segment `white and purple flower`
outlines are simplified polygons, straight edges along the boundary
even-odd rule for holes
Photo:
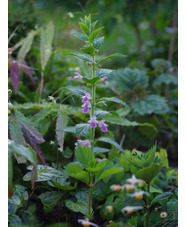
[[[87,139],[85,140],[84,141],[79,139],[79,141],[78,139],[76,143],[75,144],[75,149],[79,148],[78,147],[78,142],[82,147],[86,146],[90,148],[91,148],[91,142],[88,140]]]
[[[97,127],[98,120],[97,122],[96,117],[97,116],[90,116],[90,120],[87,122],[90,123],[90,127],[95,128]]]
[[[102,82],[106,82],[108,79],[107,75],[106,77],[105,75],[101,80]]]
[[[88,113],[89,109],[90,107],[91,109],[91,102],[89,100],[93,99],[92,98],[90,93],[88,92],[84,92],[85,96],[82,96],[82,102],[84,103],[81,107],[85,108],[83,109],[83,113]]]
[[[109,126],[103,122],[105,122],[105,120],[103,120],[99,121],[99,124],[98,124],[102,131],[103,132],[107,132],[108,131],[107,127]]]
[[[70,79],[70,80],[77,79],[82,80],[83,76],[78,73],[79,72],[74,72],[75,75],[77,75],[71,78]]]

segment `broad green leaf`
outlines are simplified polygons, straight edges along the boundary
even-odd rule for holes
[[[85,90],[81,88],[75,87],[66,87],[66,89],[79,96],[84,96],[84,94]]]
[[[101,27],[97,29],[89,36],[89,39],[90,43],[93,43],[94,40],[99,33],[103,28],[104,27]]]
[[[44,207],[43,206],[43,211],[47,213],[53,210],[55,206],[56,206],[58,202],[61,198],[63,194],[61,192],[55,191],[50,191],[43,193],[37,197],[42,200],[40,201],[43,203]]]
[[[8,196],[10,199],[13,195],[13,171],[12,156],[12,152],[8,151]]]
[[[90,31],[89,27],[85,24],[81,22],[79,22],[80,27],[81,29],[85,34],[89,36],[90,35]]]
[[[21,218],[17,215],[16,214],[12,214],[8,216],[8,222],[10,223],[9,225],[10,227],[19,226],[17,227],[22,226],[22,222]]]
[[[40,46],[41,62],[42,70],[44,70],[50,57],[52,50],[52,42],[54,35],[54,26],[52,22],[51,22],[45,27],[47,28],[42,28],[41,31],[41,37]]]
[[[119,173],[123,171],[123,168],[119,167],[112,167],[114,168],[107,169],[100,174],[99,177],[96,177],[96,182],[101,180],[106,177],[110,176],[114,174]]]
[[[175,75],[171,74],[162,74],[156,78],[153,83],[153,87],[157,88],[158,87],[162,85],[163,84],[172,84],[177,85],[178,83],[178,79]]]
[[[161,163],[152,163],[150,166],[146,167],[145,167],[141,169],[136,172],[135,173],[136,177],[143,180],[148,184],[150,184],[150,183],[157,174],[159,173],[163,166],[163,162],[159,162]]]
[[[91,26],[91,32],[94,31],[96,25],[98,21],[96,21],[92,23]]]
[[[87,35],[86,37],[84,34],[80,33],[72,33],[73,35],[81,40],[86,41],[88,41]]]
[[[12,121],[10,124],[10,131],[11,139],[15,141],[15,143],[22,145],[25,145],[25,140],[20,126],[18,122],[16,121]]]
[[[173,196],[173,193],[171,192],[165,192],[161,194],[156,196],[151,202],[151,205],[163,200],[168,199],[169,199],[172,194]]]
[[[100,153],[105,153],[111,151],[109,149],[98,147],[94,147],[93,150],[94,154],[96,155]]]
[[[105,76],[107,76],[114,71],[110,69],[97,69],[96,72],[96,77],[100,77],[101,78]]]
[[[85,61],[92,62],[92,61],[87,55],[79,53],[80,52],[67,52],[67,54],[75,56]]]
[[[95,39],[93,45],[94,48],[99,49],[99,48],[104,41],[104,37],[99,37]]]
[[[128,151],[126,152],[125,153],[125,158],[133,165],[138,168],[143,168],[144,166],[144,159],[143,158],[139,158],[139,157],[132,155],[134,154]]]
[[[145,156],[144,167],[146,167],[150,165],[153,161],[155,157],[156,149],[156,145],[155,145],[150,149],[149,150],[146,154]]]
[[[95,48],[91,46],[86,47],[80,48],[80,51],[83,53],[91,55],[95,52]]]
[[[120,163],[123,167],[125,172],[126,172],[129,166],[129,160],[125,157],[127,156],[123,154],[121,154],[120,157]],[[125,151],[125,154],[127,153],[126,149]]]
[[[125,57],[127,56],[119,53],[115,53],[117,54],[108,55],[110,56],[104,58],[97,62],[97,64],[99,64],[103,61],[111,58],[118,57]]]
[[[137,219],[135,217],[131,217],[129,221],[128,222],[129,226],[127,227],[137,227]]]
[[[84,81],[89,84],[93,85],[99,80],[101,79],[99,77],[91,78],[92,79],[85,77],[83,77],[83,81]]]
[[[89,138],[90,130],[90,125],[85,123],[81,123],[83,124],[77,124],[75,127],[76,131],[76,135],[79,136],[84,136],[88,138]]]
[[[91,173],[96,173],[101,171],[105,168],[109,161],[107,160],[102,160],[104,161],[100,161],[94,168],[88,167],[86,167],[86,170]]]
[[[78,201],[74,202],[71,200],[70,199],[65,201],[65,203],[66,207],[74,212],[80,212],[85,215],[88,215],[88,206],[89,202],[87,201],[89,201],[88,194],[85,192],[80,191],[78,192],[77,192],[75,196],[77,200]],[[91,210],[92,212],[92,207]]]
[[[32,146],[25,147],[21,145],[16,144],[14,141],[10,140],[9,139],[8,146],[9,151],[15,153],[19,155],[22,155],[35,166],[37,166],[37,157],[36,152],[30,147]]]
[[[15,110],[15,114],[17,119],[18,119],[19,123],[25,127],[23,128],[26,128],[37,141],[41,143],[45,141],[42,136],[38,131],[37,129],[33,127],[33,125],[29,119],[25,117],[22,113],[17,110]]]
[[[136,112],[141,115],[148,114],[157,113],[155,114],[160,114],[168,112],[169,108],[166,102],[166,100],[165,98],[158,95],[149,95],[144,98],[139,100],[136,102],[132,104],[132,109]]]
[[[109,97],[104,97],[100,99],[99,98],[99,103],[100,101],[113,102],[118,103],[126,107],[128,107],[128,105],[120,99],[116,98],[118,97],[113,97],[107,98]]]
[[[40,182],[44,181],[55,180],[56,178],[60,178],[62,181],[62,178],[65,182],[68,178],[68,176],[67,176],[61,171],[55,169],[49,166],[43,165],[37,165],[37,172],[38,176],[36,182]],[[31,172],[28,172],[23,178],[24,181],[29,181],[31,178]],[[32,170],[33,168],[32,166],[28,166],[27,168],[28,170]]]
[[[65,133],[64,129],[63,131],[58,131],[59,129],[67,127],[66,126],[68,121],[68,117],[66,112],[65,112],[60,109],[59,108],[58,115],[56,123],[56,130],[57,140],[59,145],[61,149],[61,151],[63,151],[64,137]]]
[[[156,155],[161,159],[162,159],[163,162],[164,160],[164,166],[168,168],[169,168],[169,163],[167,153],[168,152],[164,149],[160,149],[160,151],[155,153],[157,154]]]
[[[107,111],[97,110],[96,112],[95,110],[95,115],[97,118],[98,119],[110,113]]]
[[[61,190],[74,190],[76,188],[77,184],[74,184],[74,186],[68,185],[62,185],[62,184],[58,182],[52,181],[52,185],[57,188]]]
[[[93,149],[86,146],[82,147],[79,143],[78,146],[78,147],[75,151],[75,153],[77,161],[79,161],[85,168],[88,167],[92,167],[92,169],[95,165],[95,161],[96,163],[95,157],[93,151]]]
[[[23,41],[22,39],[22,45],[18,53],[17,57],[19,62],[22,62],[23,58],[24,60],[31,47],[33,40],[34,36],[36,35],[36,31],[31,31]]]
[[[76,128],[74,127],[68,126],[70,127],[65,127],[61,129],[56,130],[56,131],[60,131],[63,130],[61,131],[67,132],[76,133]]]
[[[113,139],[106,137],[101,137],[97,139],[96,140],[96,141],[100,141],[108,143],[114,146],[119,150],[123,152],[124,152],[123,148],[115,141]]]

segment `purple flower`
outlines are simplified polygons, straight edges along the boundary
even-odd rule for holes
[[[86,146],[90,148],[91,148],[91,144],[89,140],[85,139],[87,140],[82,141],[84,140],[77,140],[77,142],[75,144],[75,149],[79,148],[78,147],[78,142],[82,147]]]
[[[75,75],[77,75],[71,78],[70,79],[70,80],[77,79],[82,80],[83,76],[78,73],[79,72],[74,72]]]
[[[89,108],[91,108],[91,103],[88,101],[87,101],[82,105],[80,106],[84,108],[83,110],[83,113],[88,113]]]
[[[88,92],[84,92],[85,96],[82,96],[82,102],[86,102],[92,99],[91,94]]]
[[[90,120],[87,122],[90,123],[90,127],[95,128],[97,125],[98,121],[96,120],[96,116],[90,116]]]
[[[105,121],[106,120],[103,120],[99,121],[99,127],[101,128],[102,132],[107,132],[108,130],[107,129],[108,125],[104,123]]]
[[[106,76],[101,79],[102,82],[106,82],[108,79],[108,77]]]

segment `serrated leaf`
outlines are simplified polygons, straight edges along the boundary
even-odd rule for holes
[[[85,215],[88,215],[88,206],[89,202],[87,201],[89,201],[88,194],[85,192],[80,192],[82,191],[78,192],[77,192],[75,196],[77,200],[78,201],[74,202],[71,200],[66,200],[65,203],[66,207],[74,212],[80,212]],[[92,212],[92,207],[91,210]]]
[[[66,127],[68,121],[68,117],[66,113],[67,112],[62,112],[60,109],[58,112],[58,115],[56,123],[56,130],[57,140],[59,145],[61,149],[61,151],[63,151],[64,137],[65,133],[63,129],[63,131],[57,131],[60,129]]]
[[[8,144],[8,148],[10,152],[13,152],[19,155],[22,155],[29,161],[34,165],[37,166],[37,157],[36,152],[30,147],[32,146],[26,147],[25,147],[21,145],[15,143],[14,141],[10,140],[9,140]]]
[[[146,167],[145,167],[141,169],[136,172],[135,173],[136,177],[143,180],[148,184],[150,184],[150,183],[152,180],[159,172],[162,168],[163,167],[163,163],[161,162],[159,163],[152,163],[150,166]]]
[[[104,41],[104,37],[99,37],[95,39],[93,45],[94,48],[99,49],[99,48]]]
[[[72,33],[73,35],[81,40],[86,41],[88,41],[87,35],[86,37],[84,34],[80,33]]]
[[[165,192],[161,194],[156,196],[151,202],[151,206],[152,205],[160,201],[167,199],[169,199],[172,194],[173,196],[173,193],[171,192]]]
[[[157,154],[156,155],[163,161],[164,161],[164,166],[168,168],[169,168],[169,163],[167,153],[168,152],[164,149],[160,149],[160,151],[155,153]]]
[[[35,129],[29,119],[25,117],[22,113],[17,110],[15,110],[15,113],[16,117],[21,125],[22,125],[30,132],[33,137],[37,139],[37,141],[41,143],[45,141],[42,136],[38,131],[36,128]]]
[[[98,119],[110,113],[107,111],[97,110],[96,112],[95,110],[95,115],[97,119]]]
[[[94,167],[96,162],[94,154],[93,149],[86,146],[82,147],[79,143],[78,146],[78,147],[75,151],[75,153],[77,161],[79,161],[86,169],[86,167],[90,167],[92,168]]]
[[[21,218],[17,215],[16,214],[12,214],[8,216],[8,221],[10,224],[9,225],[10,227],[17,226],[22,226],[22,222]]]
[[[79,22],[80,27],[81,29],[85,34],[89,36],[90,35],[90,31],[89,27],[85,24],[81,22]]]
[[[52,50],[52,42],[54,35],[54,26],[52,22],[51,22],[45,27],[47,28],[42,28],[41,31],[41,39],[40,46],[41,62],[42,70],[44,70],[50,57]]]
[[[162,74],[156,78],[153,82],[153,87],[157,88],[158,87],[162,85],[163,84],[172,84],[177,85],[178,83],[178,79],[175,75],[171,74]]]
[[[150,149],[149,150],[146,154],[145,156],[144,167],[146,167],[150,165],[153,161],[155,157],[156,149],[156,145],[155,145]]]
[[[37,197],[40,198],[42,203],[43,203],[44,207],[43,206],[43,211],[48,213],[48,212],[52,211],[57,204],[58,202],[61,198],[63,194],[61,192],[53,191],[48,192],[50,191],[43,193]]]
[[[97,69],[96,72],[96,77],[100,77],[101,78],[105,76],[107,76],[114,71],[110,69]]]
[[[106,177],[110,176],[114,174],[119,173],[123,171],[123,168],[119,167],[121,168],[117,167],[112,167],[114,168],[107,169],[100,174],[98,178],[96,176],[96,182],[97,182],[105,178]]]
[[[79,136],[84,136],[88,138],[89,138],[90,132],[90,125],[85,123],[81,123],[83,124],[77,124],[75,127],[76,131],[76,135]]]
[[[89,37],[90,44],[91,42],[92,44],[94,40],[99,33],[103,28],[104,27],[101,27],[97,29],[93,32],[92,33]]]
[[[107,98],[109,97],[104,97],[98,100],[100,101],[113,102],[118,103],[126,107],[128,107],[128,105],[120,99],[116,98],[118,97],[113,97]]]
[[[102,160],[104,161],[100,161],[94,168],[88,167],[86,167],[86,170],[91,173],[96,173],[101,171],[105,168],[109,161],[107,160]]]
[[[92,62],[92,61],[89,57],[84,54],[77,52],[67,52],[68,55],[72,55],[77,57],[85,61]]]
[[[85,95],[84,92],[86,92],[84,89],[76,87],[65,87],[66,89],[79,96],[84,96]]]
[[[108,143],[114,146],[119,150],[123,152],[124,152],[123,148],[115,141],[113,139],[106,137],[101,137],[95,140],[100,141]]]
[[[31,47],[33,40],[34,36],[36,35],[36,31],[33,31],[29,32],[29,33],[26,38],[22,41],[22,45],[18,53],[17,57],[19,62],[22,62],[23,58],[24,60]]]
[[[127,56],[119,53],[114,53],[116,54],[109,55],[109,56],[104,58],[97,62],[97,64],[100,64],[101,62],[111,58],[118,57],[125,57]]]
[[[157,113],[155,114],[160,114],[168,112],[169,108],[166,102],[166,100],[165,98],[158,95],[149,95],[144,98],[139,100],[136,102],[132,104],[132,109],[136,112],[141,115],[148,114]]]

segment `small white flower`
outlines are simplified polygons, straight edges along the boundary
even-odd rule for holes
[[[12,103],[8,103],[8,109],[12,109],[13,107]]]
[[[142,199],[143,197],[143,195],[145,195],[149,196],[149,193],[144,191],[138,191],[140,192],[136,192],[132,194],[131,194],[127,196],[134,197],[137,199]]]
[[[74,18],[74,14],[73,16],[72,12],[68,12],[67,14],[70,18]]]
[[[135,175],[133,173],[132,178],[127,179],[127,183],[128,182],[131,184],[138,184],[142,183],[142,180],[141,179],[137,179]]]
[[[160,215],[161,218],[166,218],[168,214],[166,213],[168,212],[161,212]]]
[[[130,191],[131,191],[136,188],[134,184],[126,184],[122,186],[122,190],[127,189],[125,190],[129,192]]]
[[[113,209],[114,208],[110,205],[108,205],[107,204],[106,209],[108,213],[112,213]]]
[[[91,222],[87,219],[83,220],[85,219],[78,219],[78,222],[84,226],[82,227],[87,227],[92,226],[97,227],[99,226]]]
[[[113,184],[115,185],[111,185],[110,188],[111,190],[116,192],[121,191],[122,187],[122,186],[118,184]]]
[[[141,206],[127,206],[125,207],[121,210],[123,214],[124,213],[127,212],[128,214],[132,214],[133,212],[144,208]]]

